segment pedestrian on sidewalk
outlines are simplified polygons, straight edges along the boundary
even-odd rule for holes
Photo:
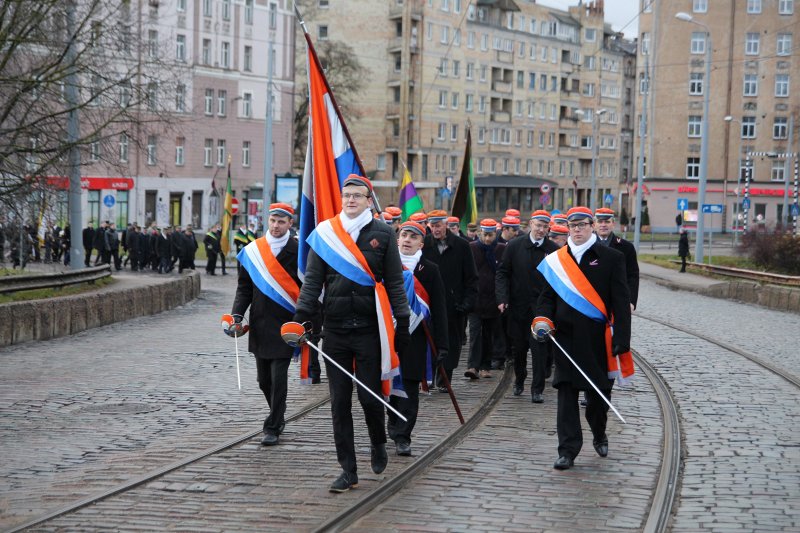
[[[689,243],[688,234],[684,228],[680,228],[680,234],[678,246],[678,254],[681,258],[681,268],[679,272],[684,273],[686,272],[686,266],[687,258],[689,255]]]

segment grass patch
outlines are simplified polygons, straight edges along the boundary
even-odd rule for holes
[[[14,302],[44,299],[73,295],[94,291],[117,282],[110,277],[106,277],[95,281],[94,283],[85,283],[67,286],[61,289],[55,288],[29,290],[0,295],[0,304]]]
[[[0,268],[0,276],[9,276],[16,275],[31,274],[31,272],[20,269],[19,269]]]

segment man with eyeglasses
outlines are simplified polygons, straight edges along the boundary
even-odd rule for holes
[[[629,356],[631,315],[629,290],[626,280],[625,259],[621,252],[601,244],[593,232],[594,224],[592,211],[585,207],[574,207],[567,212],[569,234],[567,246],[548,256],[537,268],[544,276],[546,283],[539,297],[536,314],[531,329],[537,340],[544,343],[551,333],[605,397],[610,399],[614,376],[632,373]],[[555,469],[564,470],[572,467],[583,443],[578,396],[584,390],[587,400],[585,416],[593,435],[593,446],[600,457],[608,455],[608,438],[606,432],[608,406],[575,367],[560,351],[556,349],[553,385],[558,390],[557,427],[559,456],[554,465]]]
[[[632,243],[614,234],[615,222],[615,215],[614,211],[608,208],[598,208],[595,213],[596,223],[596,232],[601,244],[615,249],[621,252],[625,257],[625,262],[628,285],[631,297],[631,311],[635,310],[638,299],[639,277],[639,270],[636,250]]]
[[[409,306],[404,287],[401,261],[394,230],[383,221],[374,219],[370,210],[373,204],[373,189],[370,180],[352,173],[342,184],[342,210],[339,215],[318,224],[307,240],[310,246],[307,267],[293,321],[304,323],[313,321],[319,306],[319,298],[324,288],[323,307],[324,347],[327,354],[344,368],[355,369],[356,377],[378,395],[388,395],[383,385],[395,369],[393,353],[401,353],[409,341]],[[343,471],[328,489],[332,492],[341,493],[357,486],[358,482],[352,411],[353,380],[326,361],[329,384],[334,438],[338,461]],[[371,466],[374,473],[381,474],[387,465],[385,412],[383,404],[359,388],[358,397],[364,412],[371,445]],[[391,316],[393,311],[396,326],[392,327]],[[313,324],[316,332],[320,324]]]
[[[528,350],[531,352],[532,367],[531,402],[536,403],[544,403],[543,395],[549,351],[545,347],[533,342],[530,330],[531,321],[534,316],[538,297],[545,284],[544,279],[536,269],[537,265],[549,254],[559,249],[554,243],[546,238],[550,222],[550,214],[544,210],[536,210],[531,215],[529,225],[531,231],[527,236],[512,240],[507,246],[496,274],[496,286],[497,290],[496,303],[502,313],[508,311],[507,328],[508,336],[511,344],[515,375],[513,393],[516,397],[522,394],[528,373],[527,368]]]

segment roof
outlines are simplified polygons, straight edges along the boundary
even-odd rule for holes
[[[567,14],[550,11],[550,15],[560,22],[573,26],[580,26],[579,22]]]

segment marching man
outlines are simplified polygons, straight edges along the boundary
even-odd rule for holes
[[[609,401],[614,377],[628,377],[634,373],[629,351],[631,318],[629,289],[626,280],[624,256],[618,251],[600,244],[593,231],[594,221],[592,211],[585,207],[572,207],[567,214],[569,233],[567,245],[544,258],[537,268],[547,281],[539,297],[536,316],[530,329],[538,341],[545,342],[551,334]],[[600,457],[608,455],[608,438],[606,432],[608,406],[576,368],[560,351],[556,349],[553,385],[558,391],[557,419],[558,457],[553,468],[564,470],[572,467],[583,443],[578,400],[579,391],[585,391],[587,403],[585,416],[593,435],[593,446]]]
[[[447,359],[448,353],[447,311],[444,286],[437,265],[421,256],[426,231],[423,225],[409,220],[400,225],[397,239],[404,271],[405,289],[411,312],[409,331],[411,335],[409,345],[399,353],[403,389],[407,397],[392,395],[389,403],[409,420],[404,422],[392,412],[388,413],[388,436],[395,442],[397,455],[411,456],[411,434],[415,426],[419,403],[419,389],[421,381],[428,378],[428,353],[431,357],[431,370],[435,371]]]
[[[288,373],[293,351],[281,338],[280,329],[283,323],[291,320],[300,291],[300,282],[297,276],[298,243],[289,234],[294,214],[293,208],[287,204],[278,203],[270,205],[267,231],[264,236],[246,245],[237,255],[240,265],[237,291],[231,313],[234,320],[225,333],[240,336],[246,331],[241,321],[245,312],[250,306],[250,317],[248,350],[255,355],[259,387],[262,391],[270,408],[270,415],[264,420],[262,445],[272,446],[277,444],[285,425]]]
[[[373,204],[373,190],[371,182],[365,177],[352,174],[342,183],[342,210],[340,214],[318,224],[307,240],[310,246],[307,267],[294,321],[303,323],[314,320],[323,290],[324,344],[326,353],[345,369],[355,369],[356,377],[378,395],[389,396],[392,378],[399,373],[397,352],[402,353],[409,341],[409,306],[404,288],[402,268],[394,230],[382,221],[373,219],[370,209]],[[353,380],[325,359],[329,383],[334,437],[341,474],[330,487],[331,492],[342,493],[358,485],[352,411]],[[365,415],[371,446],[371,468],[377,475],[387,466],[385,414],[384,405],[359,387],[358,396]],[[392,327],[392,311],[397,325]]]

